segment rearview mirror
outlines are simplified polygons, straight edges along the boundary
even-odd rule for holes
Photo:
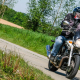
[[[67,21],[63,21],[63,25],[69,25],[69,22]]]

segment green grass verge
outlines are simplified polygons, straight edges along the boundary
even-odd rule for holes
[[[8,54],[0,50],[0,80],[54,80],[52,79],[48,76],[44,74],[44,73],[37,69],[29,65],[27,64],[29,63],[27,63],[22,59],[18,56],[12,54],[12,52],[8,53]]]
[[[13,43],[17,44],[26,48],[33,51],[45,56],[46,56],[46,45],[50,44],[51,45],[52,44],[51,39],[56,39],[52,36],[50,36],[43,34],[39,33],[30,31],[28,30],[20,29],[12,27],[6,25],[0,24],[0,38],[2,38]]]

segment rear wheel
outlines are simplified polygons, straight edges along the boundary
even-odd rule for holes
[[[49,70],[54,72],[58,70],[59,69],[55,67],[50,61],[49,59],[48,66]]]
[[[70,79],[74,78],[77,73],[78,69],[79,69],[80,59],[79,55],[74,55],[71,60],[71,64],[70,67],[67,68],[66,73],[66,77]]]

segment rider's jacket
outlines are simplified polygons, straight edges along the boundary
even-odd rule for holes
[[[71,27],[77,28],[76,29],[76,31],[80,30],[80,20],[76,20],[74,17],[73,13],[70,13],[66,15],[64,19],[61,23],[61,26],[64,30],[62,32],[61,35],[67,37],[65,38],[69,38],[73,36],[74,35],[70,32],[64,31],[65,30],[67,30]],[[70,27],[69,25],[65,25],[64,26],[63,21],[68,21],[70,23]]]

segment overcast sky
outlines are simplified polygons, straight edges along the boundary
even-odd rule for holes
[[[26,4],[30,1],[28,0],[17,0],[18,2],[14,5],[13,9],[16,11],[20,12],[27,13],[28,8],[28,4]],[[78,0],[77,0],[76,5],[78,2]],[[77,6],[79,6],[78,4]]]
[[[18,2],[14,5],[13,9],[16,11],[20,12],[27,13],[28,8],[28,4],[26,4],[30,1],[28,0],[18,0]]]

